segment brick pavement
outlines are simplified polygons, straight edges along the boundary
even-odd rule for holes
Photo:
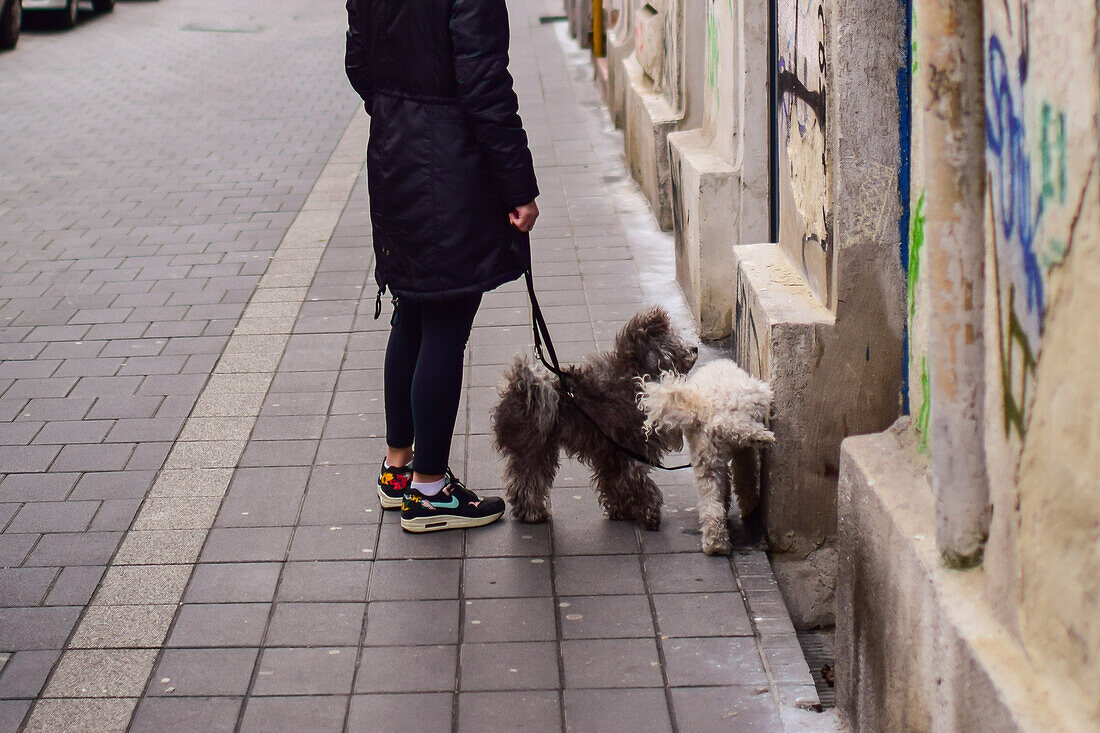
[[[15,55],[0,56],[0,98],[19,102],[0,114],[0,132],[17,143],[0,151],[0,356],[0,700],[0,728],[120,730],[391,730],[409,719],[425,730],[782,730],[815,725],[796,705],[817,699],[765,558],[748,540],[731,562],[700,555],[690,480],[682,473],[658,477],[667,495],[666,524],[658,534],[601,518],[582,467],[567,461],[552,492],[554,521],[547,525],[501,524],[468,533],[410,536],[377,507],[372,486],[382,449],[381,360],[386,321],[373,321],[369,228],[364,180],[356,177],[365,132],[340,68],[342,10],[305,4],[127,3],[66,37],[30,35]],[[604,130],[583,66],[564,51],[553,26],[537,22],[547,3],[512,1],[514,71],[543,189],[535,247],[539,286],[559,349],[566,360],[606,345],[626,317],[662,293],[648,255],[625,214],[615,136]],[[498,490],[501,472],[490,446],[488,414],[503,365],[529,344],[525,293],[513,284],[488,296],[475,326],[452,466],[475,490]]]

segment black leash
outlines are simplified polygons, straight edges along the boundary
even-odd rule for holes
[[[569,383],[570,375],[562,369],[555,350],[544,315],[539,304],[533,282],[533,271],[529,268],[524,272],[532,313],[532,324],[536,356],[545,368],[557,377],[566,398],[573,406],[593,427],[603,438],[618,450],[634,460],[655,468],[666,471],[673,471],[691,467],[691,463],[669,467],[659,462],[655,462],[638,452],[620,443],[607,433],[591,415],[580,406]]]

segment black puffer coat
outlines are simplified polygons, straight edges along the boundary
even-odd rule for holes
[[[510,226],[507,215],[514,207],[534,201],[539,191],[508,68],[509,27],[505,0],[348,0],[346,73],[371,115],[368,174],[378,285],[402,297],[423,299],[484,292],[521,275],[531,262],[528,237]]]

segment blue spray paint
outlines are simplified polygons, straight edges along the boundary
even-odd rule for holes
[[[905,28],[903,62],[897,73],[897,88],[899,119],[899,153],[898,192],[901,210],[898,227],[899,231],[900,259],[904,282],[908,282],[909,262],[908,245],[910,218],[911,137],[912,114],[911,110],[913,49],[912,42],[912,0],[900,0],[905,12]],[[903,329],[902,379],[902,414],[910,415],[909,372],[910,348],[908,322]]]
[[[1026,147],[1026,129],[1023,118],[1022,86],[1026,78],[1027,62],[1025,50],[1018,63],[1020,77],[1016,91],[1020,91],[1018,107],[1003,47],[996,35],[990,37],[988,52],[988,78],[992,106],[986,108],[986,142],[998,166],[992,191],[998,198],[1000,215],[999,222],[1002,235],[1009,241],[1015,236],[1019,243],[1026,286],[1026,302],[1029,313],[1037,314],[1041,330],[1044,287],[1041,270],[1033,246],[1044,209],[1043,197],[1032,197],[1032,161]]]

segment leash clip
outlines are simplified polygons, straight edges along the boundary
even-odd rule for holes
[[[384,284],[377,292],[375,305],[374,320],[378,320],[380,318],[382,307],[382,302],[381,300],[386,288]]]

